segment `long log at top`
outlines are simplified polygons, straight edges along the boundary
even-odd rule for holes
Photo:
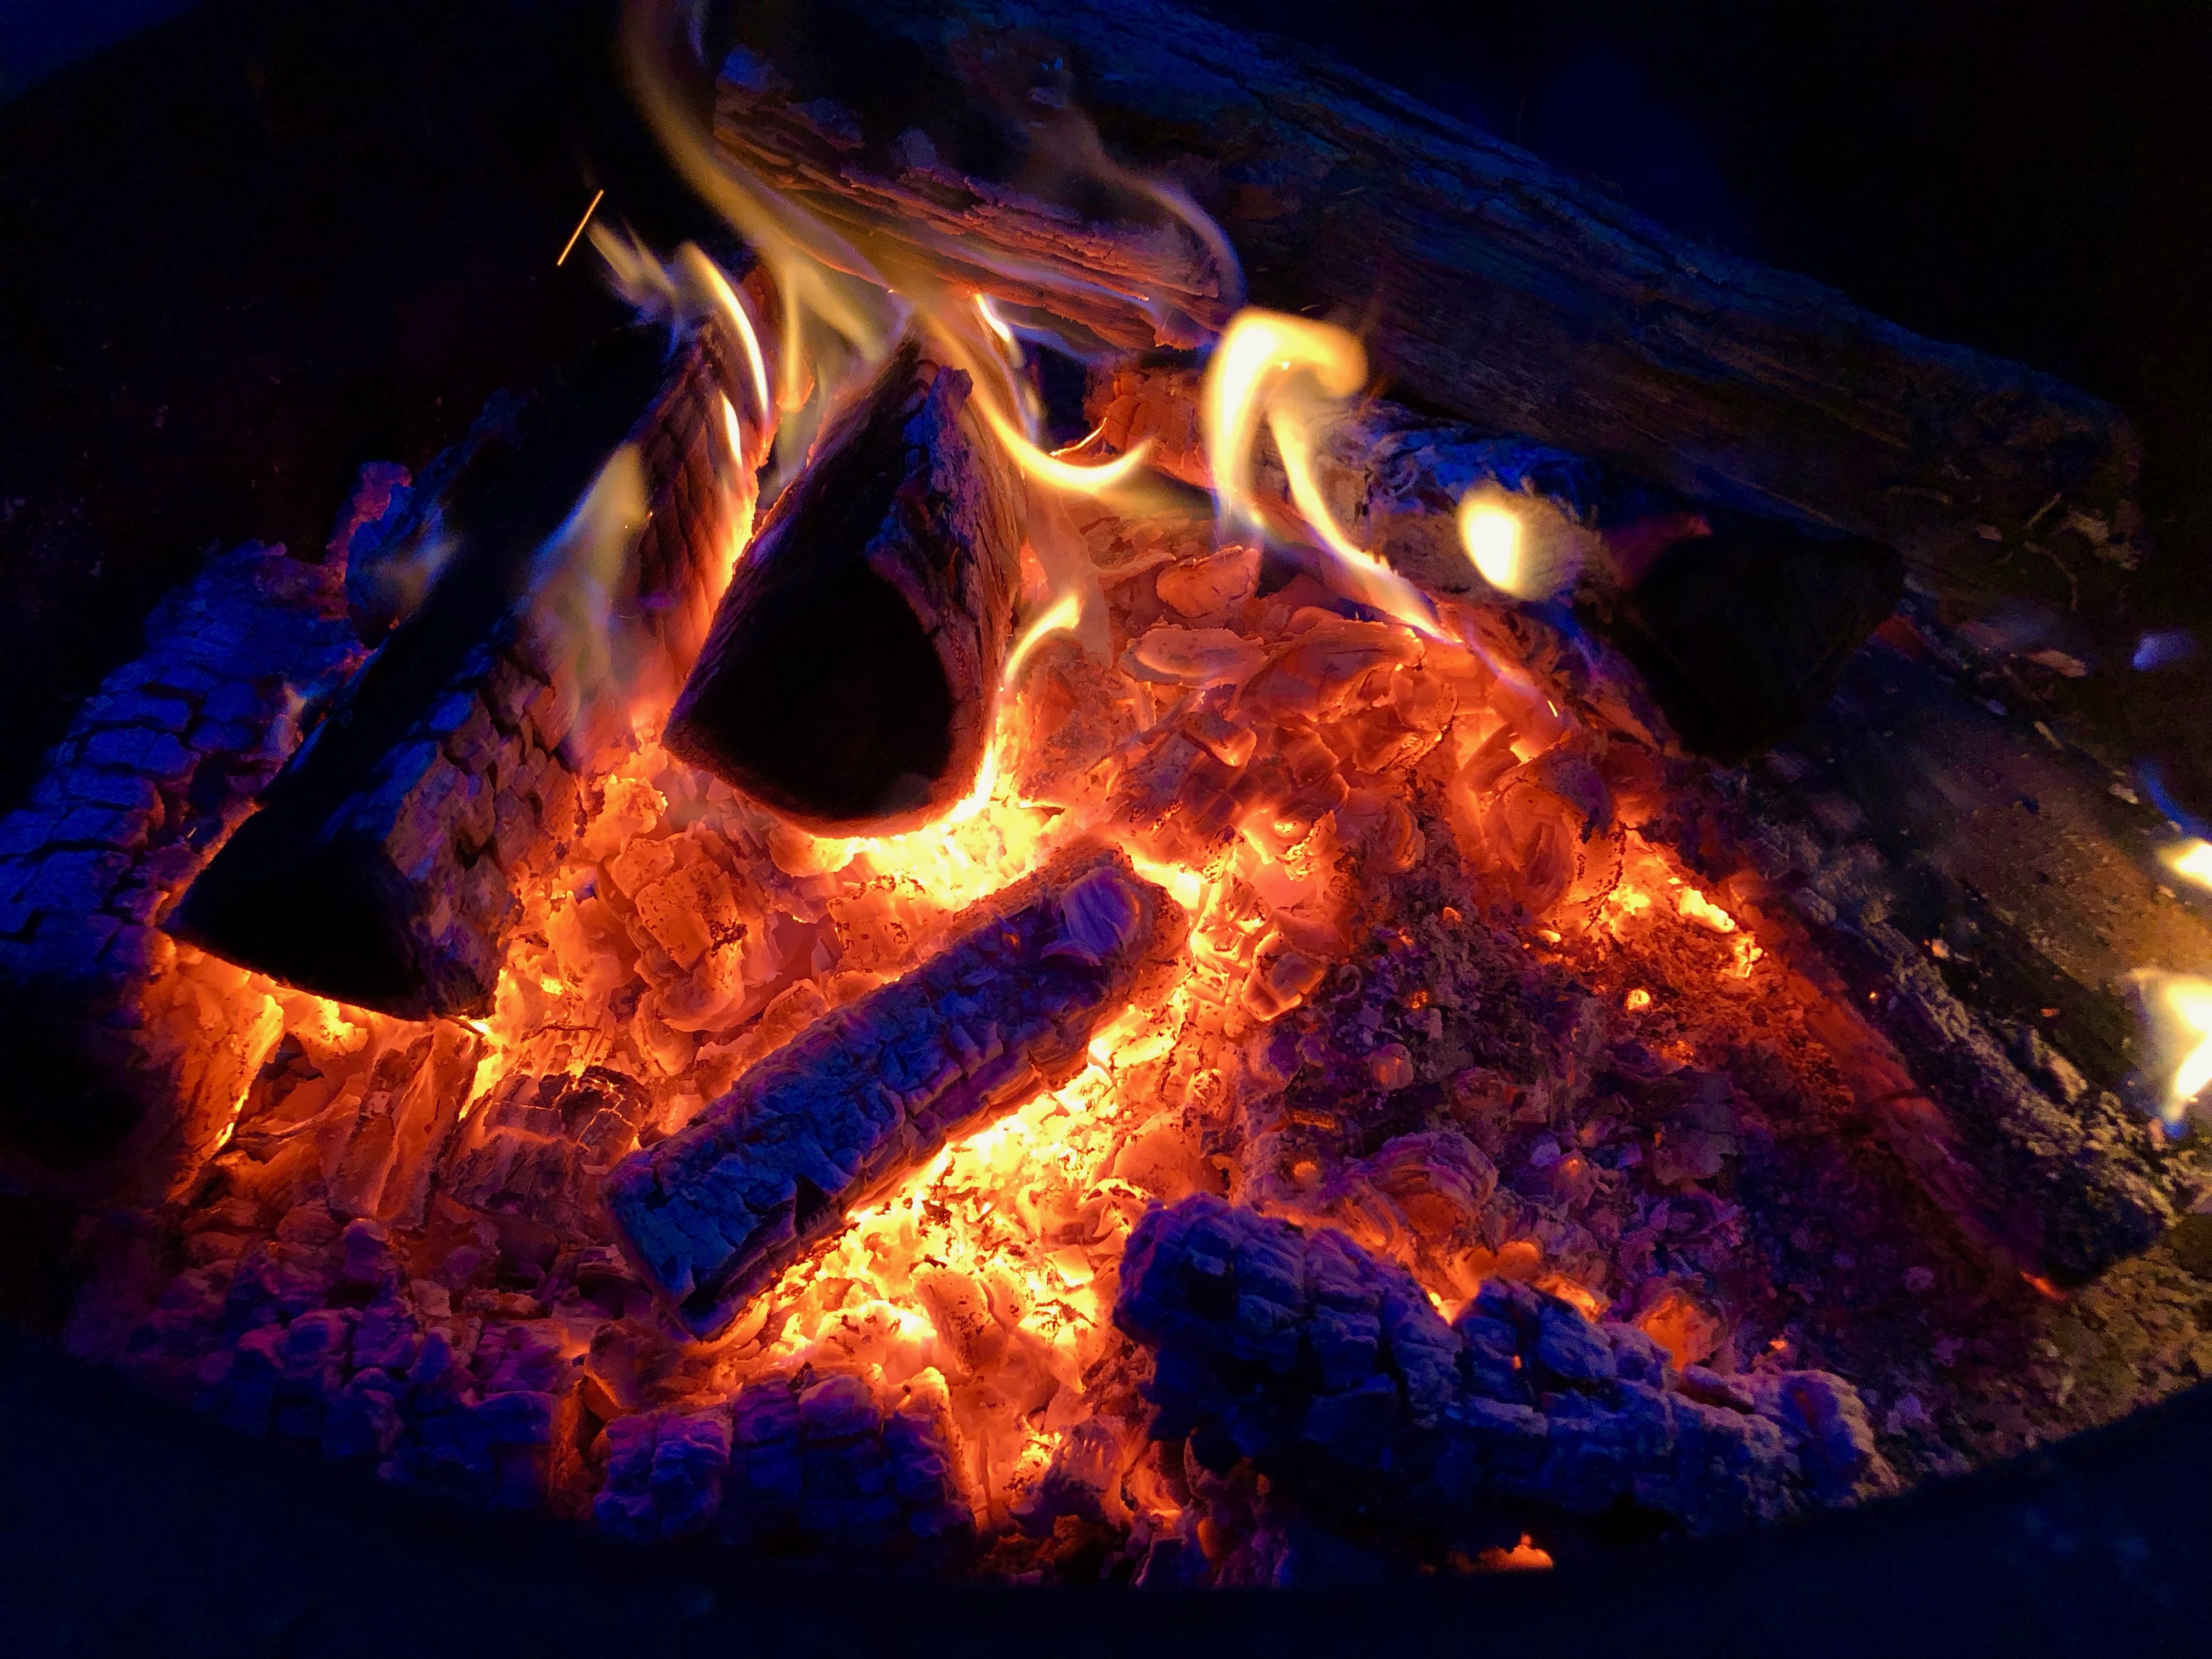
[[[2044,373],[1910,334],[1819,284],[1678,238],[1606,193],[1297,44],[1243,34],[1160,0],[830,1],[805,7],[745,8],[720,83],[715,136],[729,154],[842,226],[932,246],[958,236],[979,285],[1054,312],[1120,345],[1186,344],[1188,323],[1217,326],[1228,303],[1203,245],[1164,214],[1128,214],[1125,185],[1048,202],[1023,188],[1066,156],[1069,109],[1088,112],[1115,156],[1184,185],[1218,222],[1244,261],[1254,301],[1288,309],[1332,306],[1362,330],[1377,368],[1416,398],[1480,423],[1597,457],[1699,500],[1824,523],[1887,542],[1954,605],[2038,580],[2078,586],[2085,614],[2139,557],[2136,434],[2120,412]]]

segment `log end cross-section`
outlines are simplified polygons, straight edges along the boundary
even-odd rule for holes
[[[911,346],[899,352],[817,439],[808,469],[779,500],[737,572],[665,731],[667,746],[801,827],[821,833],[896,832],[938,817],[967,794],[981,766],[1018,583],[1019,478],[970,405],[969,378],[961,371],[931,368]]]
[[[753,1069],[683,1131],[627,1158],[609,1176],[608,1199],[620,1238],[641,1272],[693,1334],[709,1338],[727,1325],[750,1297],[873,1197],[927,1162],[946,1143],[1075,1075],[1094,1033],[1130,1003],[1150,998],[1179,953],[1186,929],[1182,914],[1162,890],[1140,878],[1119,851],[1088,845],[1073,850],[970,911],[952,941],[927,963],[830,1014]]]

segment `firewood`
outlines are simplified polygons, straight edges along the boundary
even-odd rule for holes
[[[806,471],[781,496],[736,574],[665,731],[666,745],[803,828],[825,834],[908,829],[940,815],[971,789],[989,742],[993,703],[1009,641],[1021,535],[1018,485],[1011,464],[969,405],[968,376],[926,363],[911,344],[900,351],[817,439]]]
[[[924,965],[830,1013],[750,1072],[682,1131],[628,1158],[608,1179],[608,1196],[618,1237],[641,1273],[690,1331],[708,1337],[727,1326],[750,1297],[876,1194],[926,1163],[949,1139],[975,1129],[1079,1072],[1091,1034],[1149,988],[1181,946],[1184,918],[1162,890],[1138,877],[1119,852],[1083,846],[972,909],[954,939]]]
[[[192,579],[163,599],[146,621],[144,653],[110,674],[77,715],[24,806],[0,819],[0,1041],[18,1070],[0,1110],[0,1147],[39,1161],[43,1178],[67,1170],[79,1188],[160,1198],[168,1180],[195,1169],[210,1152],[282,1024],[265,997],[246,994],[242,972],[173,946],[158,921],[297,742],[300,720],[356,665],[362,654],[346,624],[342,570],[251,543],[212,553]]]
[[[2212,961],[2212,927],[2158,887],[2163,872],[2146,852],[2171,833],[2151,811],[2116,799],[2107,774],[1971,695],[1972,674],[1940,629],[1898,628],[1917,655],[1882,646],[1860,653],[1835,696],[1797,740],[1736,782],[1735,848],[1707,849],[1706,867],[1738,883],[1762,915],[1759,924],[1819,987],[1833,1029],[1824,1035],[1876,1109],[1893,1146],[1969,1231],[2030,1273],[2072,1286],[2148,1248],[2212,1183],[2201,1149],[2166,1145],[2150,1122],[2158,1060],[2139,1047],[2132,969]]]
[[[799,1378],[767,1377],[741,1389],[732,1401],[733,1446],[722,1512],[723,1533],[738,1545],[791,1551],[818,1550],[843,1559],[860,1553],[911,1566],[939,1564],[956,1556],[973,1540],[975,1519],[960,1485],[951,1416],[941,1381],[931,1391],[919,1377],[903,1388],[874,1388],[864,1378],[844,1374],[816,1379],[804,1373]]]
[[[1497,598],[1463,544],[1454,509],[1472,493],[1511,503],[1519,526],[1519,562],[1550,574],[1561,594],[1590,603],[1646,678],[1680,738],[1696,752],[1734,763],[1783,740],[1827,699],[1852,653],[1898,605],[1904,574],[1896,553],[1869,539],[1716,509],[1697,512],[1671,493],[1637,483],[1601,461],[1522,439],[1488,436],[1473,424],[1420,413],[1388,398],[1370,398],[1328,429],[1316,447],[1315,484],[1336,523],[1428,593]],[[1145,441],[1159,467],[1195,485],[1210,482],[1193,414],[1199,405],[1199,375],[1189,368],[1133,362],[1096,376],[1086,404],[1107,452],[1123,452]],[[1255,468],[1255,484],[1268,500],[1288,499],[1279,459],[1267,444]]]
[[[1812,1508],[1845,1505],[1895,1487],[1854,1389],[1817,1370],[1723,1378],[1696,1367],[1677,1371],[1652,1338],[1623,1323],[1594,1324],[1566,1303],[1523,1285],[1493,1280],[1449,1324],[1411,1275],[1332,1231],[1309,1231],[1204,1194],[1146,1213],[1129,1238],[1114,1316],[1120,1328],[1156,1352],[1152,1437],[1184,1441],[1199,1467],[1219,1474],[1248,1457],[1275,1490],[1324,1522],[1470,1550],[1510,1544],[1531,1522],[1555,1537],[1560,1516],[1589,1519],[1636,1510],[1692,1534],[1720,1533]]]
[[[598,738],[576,730],[612,678],[599,650],[633,653],[632,673],[673,684],[696,646],[760,458],[732,459],[720,398],[743,385],[711,329],[702,325],[672,349],[659,328],[629,329],[598,349],[512,446],[496,445],[463,470],[439,512],[448,549],[443,573],[420,605],[394,629],[187,893],[168,925],[175,935],[285,983],[405,1018],[483,1012],[495,986],[520,875],[543,864],[574,829],[580,764]],[[617,569],[590,572],[540,553],[557,540],[623,445],[633,446],[643,502],[602,502],[615,512],[646,510]]]
[[[1960,645],[1930,617],[1894,624],[1920,659],[1883,646],[1851,650],[1898,601],[1894,562],[1858,538],[1808,539],[1785,526],[1716,514],[1717,534],[1679,540],[1681,503],[1587,459],[1477,432],[1375,399],[1340,425],[1321,449],[1318,483],[1337,521],[1433,594],[1484,591],[1458,540],[1449,505],[1472,489],[1494,489],[1516,502],[1531,534],[1581,539],[1582,599],[1604,615],[1685,744],[1728,762],[1784,744],[1746,778],[1692,767],[1676,771],[1678,794],[1717,788],[1701,822],[1737,823],[1728,851],[1688,838],[1677,850],[1740,894],[1830,1016],[1828,1035],[1895,1151],[1970,1237],[2024,1272],[2075,1285],[2149,1247],[2207,1184],[2197,1154],[2161,1146],[2145,1121],[2130,969],[2212,959],[2212,932],[2160,893],[2143,843],[2162,832],[2151,813],[2116,801],[2106,775],[1990,707]],[[1157,457],[1179,477],[1204,478],[1194,430],[1176,422],[1195,396],[1194,374],[1157,366],[1123,366],[1095,381],[1090,406],[1109,450],[1152,438]],[[1280,470],[1262,462],[1260,485],[1281,494]],[[1653,561],[1648,530],[1679,538]]]
[[[2045,574],[2055,560],[2081,585],[2081,614],[2121,587],[2141,552],[2136,437],[2121,413],[2046,374],[1910,334],[1820,285],[1671,234],[1607,193],[1301,46],[1242,33],[1163,0],[1017,0],[992,7],[846,0],[830,6],[747,9],[720,80],[715,137],[730,154],[868,246],[922,254],[1014,304],[1035,306],[1113,345],[1185,344],[1223,323],[1235,295],[1201,240],[1083,157],[1078,111],[1092,117],[1116,160],[1190,189],[1243,257],[1255,301],[1289,311],[1334,307],[1360,330],[1376,368],[1423,404],[1606,461],[1700,501],[1831,525],[1897,547],[1933,589],[1961,606]],[[1023,186],[1074,177],[1057,199]]]

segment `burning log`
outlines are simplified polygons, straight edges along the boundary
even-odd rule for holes
[[[2200,1150],[2162,1144],[2146,1091],[2128,981],[2142,963],[2212,960],[2212,933],[2191,910],[2161,895],[2143,836],[2164,833],[2146,811],[2115,799],[2105,775],[1961,692],[1937,636],[1899,627],[1916,654],[1885,648],[1862,653],[1837,696],[1798,740],[1746,781],[1737,848],[1710,860],[1717,875],[1732,860],[1771,934],[1820,990],[1830,1047],[1859,1069],[1859,1092],[1879,1103],[1892,1145],[1970,1231],[2025,1271],[2070,1287],[2148,1248],[2209,1184]]]
[[[764,432],[734,455],[722,389],[744,384],[721,361],[716,331],[702,324],[672,351],[661,329],[631,329],[598,349],[513,447],[494,442],[464,468],[438,511],[423,557],[442,573],[418,608],[398,625],[185,896],[168,926],[177,936],[283,982],[404,1018],[483,1011],[495,982],[518,878],[562,844],[574,828],[578,784],[569,756],[590,751],[620,695],[672,685],[690,659],[748,513]]]
[[[1534,558],[1580,568],[1583,595],[1604,610],[1683,742],[1729,761],[1786,739],[1744,791],[1731,779],[1678,768],[1676,792],[1711,786],[1748,811],[1735,852],[1680,845],[1692,864],[1760,889],[1761,935],[1795,942],[1792,959],[1838,1054],[1850,1055],[1894,1149],[1969,1235],[2025,1272],[2074,1285],[2148,1248],[2205,1184],[2193,1154],[2161,1146],[2135,1102],[2129,949],[2171,963],[2206,960],[2212,942],[2183,908],[2157,899],[2155,872],[2106,781],[1997,714],[1939,628],[1893,624],[1917,659],[1886,647],[1851,653],[1897,601],[1895,561],[1864,541],[1812,542],[1778,525],[1722,521],[1717,534],[1683,538],[1681,503],[1632,484],[1598,464],[1419,416],[1377,400],[1331,432],[1317,462],[1317,481],[1336,520],[1434,592],[1482,588],[1448,509],[1473,489],[1513,501]],[[1109,449],[1151,438],[1163,463],[1182,477],[1203,477],[1194,429],[1177,423],[1195,401],[1194,375],[1151,367],[1121,369],[1094,385],[1091,408]],[[1618,726],[1640,745],[1672,745],[1631,718]],[[1716,798],[1703,812],[1716,825],[1736,815]],[[1618,659],[1589,689],[1626,679]],[[2064,882],[2035,875],[2046,864],[2069,870]]]
[[[910,344],[820,434],[806,471],[780,498],[734,578],[665,731],[666,745],[799,825],[824,834],[908,829],[941,815],[973,787],[989,739],[994,699],[1008,647],[1021,537],[1018,483],[1010,462],[969,407],[967,375],[926,363]]]
[[[1066,111],[1094,116],[1123,161],[1189,186],[1243,257],[1256,301],[1288,311],[1328,304],[1356,316],[1376,365],[1425,403],[1610,462],[1701,501],[1832,525],[1896,546],[1948,601],[2018,589],[2031,542],[2094,594],[2115,589],[2139,556],[2136,437],[2123,415],[2049,375],[1899,330],[1820,285],[1677,239],[1608,195],[1299,46],[1247,36],[1158,0],[1024,1],[988,12],[900,0],[847,0],[838,5],[748,10],[720,86],[715,137],[731,155],[842,228],[939,261],[956,234],[979,288],[1054,314],[1121,347],[1188,343],[1223,325],[1231,303],[1213,255],[1158,206],[1111,226],[1006,183],[1009,154],[1044,174],[1126,184]]]
[[[1626,477],[1601,462],[1519,438],[1501,438],[1376,398],[1328,428],[1316,447],[1314,483],[1335,523],[1430,593],[1541,599],[1571,592],[1607,616],[1615,636],[1647,678],[1680,737],[1696,751],[1733,762],[1770,747],[1799,726],[1833,691],[1848,657],[1898,605],[1904,571],[1895,553],[1870,541],[1739,514],[1694,512],[1680,499]],[[1194,370],[1131,363],[1096,379],[1086,405],[1106,450],[1123,452],[1147,440],[1161,468],[1194,485],[1209,483],[1195,421],[1200,384]],[[1471,497],[1510,507],[1514,538],[1502,562],[1487,566],[1470,554],[1455,509]],[[1255,470],[1261,487],[1277,501],[1289,493],[1279,457],[1270,453]]]
[[[145,653],[109,676],[78,715],[25,806],[0,821],[0,1038],[20,1071],[0,1112],[0,1139],[52,1169],[91,1170],[157,1194],[165,1180],[206,1157],[281,1029],[276,1010],[235,968],[175,947],[156,923],[293,748],[302,714],[324,700],[361,657],[345,622],[342,569],[252,543],[210,555],[198,574],[161,601],[145,623]]]
[[[644,1275],[690,1331],[710,1337],[729,1323],[749,1297],[886,1187],[925,1164],[943,1146],[1077,1073],[1092,1034],[1133,1000],[1141,1000],[1182,943],[1182,913],[1117,852],[1090,846],[1072,851],[971,911],[958,934],[930,962],[826,1016],[747,1074],[681,1132],[627,1158],[609,1178],[608,1198],[619,1237]]]
[[[1114,1316],[1117,1325],[1156,1352],[1154,1439],[1184,1440],[1200,1468],[1221,1474],[1248,1458],[1277,1490],[1322,1520],[1471,1551],[1511,1543],[1529,1523],[1640,1510],[1696,1534],[1724,1531],[1810,1507],[1845,1505],[1895,1487],[1853,1389],[1821,1371],[1722,1376],[1697,1366],[1677,1371],[1653,1339],[1626,1324],[1592,1324],[1568,1304],[1520,1284],[1492,1282],[1449,1325],[1412,1277],[1331,1231],[1310,1232],[1201,1194],[1146,1214],[1129,1238]]]

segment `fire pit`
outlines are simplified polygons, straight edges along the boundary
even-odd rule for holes
[[[2116,1414],[2196,1374],[2179,1339],[2125,1393],[2072,1368],[2038,1322],[2067,1300],[2148,1324],[2163,1292],[2143,1256],[2211,1186],[2187,1113],[2212,1064],[2201,854],[2016,702],[2079,661],[1962,620],[2027,549],[2094,595],[2124,584],[2141,550],[2125,421],[2047,376],[1912,337],[1808,283],[1690,249],[1584,187],[1337,69],[1166,10],[1013,7],[991,30],[897,0],[861,0],[704,37],[658,4],[629,14],[623,69],[670,157],[729,223],[726,244],[651,248],[599,208],[583,232],[636,318],[533,400],[498,402],[423,475],[369,465],[320,560],[246,544],[167,599],[0,837],[0,953],[29,1042],[73,1095],[17,1133],[13,1178],[86,1206],[70,1346],[230,1428],[478,1504],[545,1512],[623,1539],[933,1578],[1201,1587],[1518,1571],[1855,1506]],[[2007,856],[2017,809],[2111,899],[2109,921],[2068,932]]]

